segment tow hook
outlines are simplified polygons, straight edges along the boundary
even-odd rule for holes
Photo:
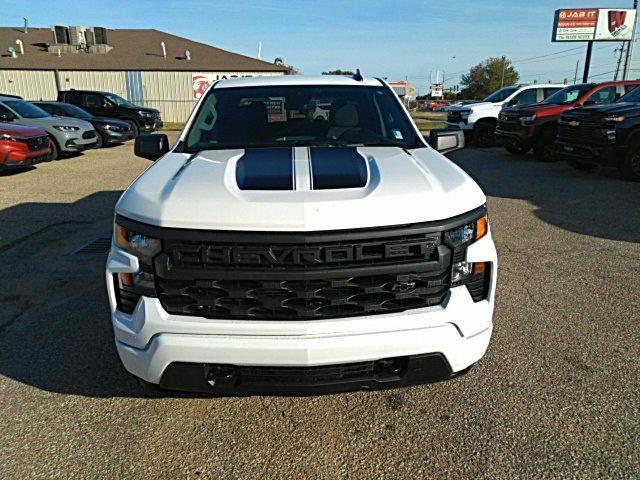
[[[206,369],[206,378],[211,387],[215,387],[234,386],[238,377],[235,367],[231,365],[210,365],[205,367]]]

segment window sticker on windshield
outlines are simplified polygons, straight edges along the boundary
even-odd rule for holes
[[[402,140],[403,138],[403,136],[400,130],[395,129],[392,131],[395,138],[399,140]]]

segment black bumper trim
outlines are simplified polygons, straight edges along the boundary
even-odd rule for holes
[[[377,360],[376,361],[314,367],[248,367],[220,364],[210,364],[179,362],[171,363],[163,373],[159,386],[163,389],[222,396],[240,396],[265,394],[276,395],[311,395],[362,390],[377,390],[411,386],[448,380],[459,376],[469,371],[471,367],[453,373],[444,355],[437,353]]]
[[[554,147],[555,153],[560,159],[567,160],[578,160],[601,165],[612,166],[617,166],[621,159],[623,159],[626,152],[626,146],[614,146],[604,145],[600,146],[592,145],[574,144],[560,140],[556,140]],[[570,152],[566,151],[565,147],[569,147],[574,150]]]

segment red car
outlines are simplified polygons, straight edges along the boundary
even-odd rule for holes
[[[562,113],[567,110],[578,106],[601,105],[615,102],[622,96],[640,84],[640,80],[577,84],[567,87],[551,95],[542,102],[521,107],[504,108],[499,114],[496,130],[496,136],[510,153],[517,155],[524,154],[532,148],[538,160],[545,161],[553,161],[553,153],[554,143],[557,131],[557,123]]]
[[[0,123],[0,170],[12,167],[24,167],[41,161],[48,160],[51,150],[50,139],[46,132],[37,128],[5,123]]]

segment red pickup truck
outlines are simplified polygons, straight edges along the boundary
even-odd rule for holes
[[[554,161],[553,153],[554,143],[557,131],[557,124],[563,112],[576,106],[609,104],[614,102],[640,84],[640,80],[576,84],[567,87],[553,94],[541,102],[522,107],[505,108],[499,113],[496,131],[496,136],[510,153],[517,155],[525,154],[532,148],[537,159],[541,161]]]
[[[50,138],[45,131],[35,128],[20,125],[4,123],[0,123],[0,171],[12,167],[24,167],[41,161],[48,160],[51,152]]]

